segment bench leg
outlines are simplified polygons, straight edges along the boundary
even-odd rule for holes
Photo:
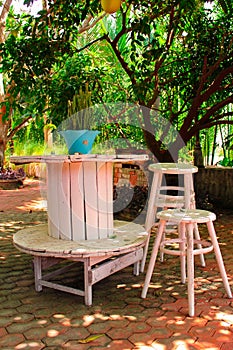
[[[41,286],[40,281],[42,277],[42,258],[38,256],[35,256],[33,260],[34,266],[34,270],[35,286],[35,290],[38,292],[42,291],[42,284]]]
[[[133,274],[136,276],[138,276],[140,272],[140,262],[138,261],[134,263],[133,270]]]
[[[90,259],[88,258],[84,260],[84,293],[85,305],[90,306],[92,305],[92,283],[90,275],[89,271],[90,272],[91,270]]]

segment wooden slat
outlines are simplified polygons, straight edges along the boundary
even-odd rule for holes
[[[51,282],[41,279],[40,282],[39,280],[41,286],[44,286],[58,290],[71,293],[76,295],[83,296],[85,295],[84,291],[79,289],[74,288]]]
[[[99,236],[98,238],[100,239],[108,237],[109,230],[108,223],[109,225],[108,211],[109,207],[108,202],[108,194],[109,188],[108,190],[107,167],[107,163],[102,162],[104,163],[97,163],[97,179],[98,201],[98,205],[99,227]]]
[[[110,155],[89,154],[85,155],[54,155],[32,156],[10,156],[10,162],[16,164],[38,163],[59,162],[69,161],[74,162],[87,161],[91,161],[95,158],[96,161],[118,162],[123,163],[133,163],[136,161],[140,163],[148,160],[148,155],[144,154],[140,155],[135,154],[127,155]]]
[[[80,163],[76,162],[77,163],[71,163],[70,166],[71,191],[71,212],[72,234],[73,241],[84,240],[86,236],[85,222],[84,209],[84,181],[83,166],[81,162]]]
[[[54,270],[51,272],[44,275],[43,274],[43,279],[45,280],[49,280],[49,279],[59,275],[62,274],[63,274],[68,271],[70,271],[71,268],[76,266],[80,263],[77,262],[73,262],[75,263],[70,263],[58,269]],[[57,261],[57,264],[62,261],[61,260],[60,258],[60,261]],[[65,260],[63,259],[62,259],[63,261]]]
[[[107,208],[108,218],[108,236],[111,236],[113,233],[113,225],[114,227],[113,220],[113,167],[111,163],[109,162],[107,163],[106,164],[106,173],[107,191],[107,204],[108,210]]]
[[[59,238],[61,239],[65,239],[72,240],[71,220],[70,191],[70,164],[65,162],[61,165],[61,171],[59,172],[58,185],[59,200],[58,204],[59,212]]]
[[[123,269],[128,266],[142,259],[143,254],[143,250],[142,248],[140,249],[135,251],[116,258],[116,259],[111,260],[104,263],[97,267],[92,269],[91,274],[91,284],[94,284],[112,274]],[[90,272],[89,274],[89,279],[90,277]]]
[[[85,210],[86,232],[86,240],[94,239],[98,239],[98,224],[99,226],[98,217],[98,202],[97,179],[97,171],[96,162],[83,162],[84,172],[84,188],[85,206]]]
[[[59,174],[61,166],[60,164],[56,164],[52,163],[54,164],[47,164],[47,200],[48,222],[48,234],[53,237],[55,238],[59,238],[59,212],[58,208],[59,196],[58,190],[59,178]]]

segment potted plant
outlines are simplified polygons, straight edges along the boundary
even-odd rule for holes
[[[26,176],[24,171],[23,168],[20,168],[16,170],[12,170],[12,169],[8,167],[9,168],[0,168],[0,189],[8,190],[18,188],[23,185],[23,180],[24,180]]]
[[[72,101],[69,101],[68,108],[68,119],[62,125],[63,130],[58,132],[64,137],[68,150],[69,154],[73,154],[78,153],[83,154],[87,154],[91,152],[93,144],[97,135],[100,133],[98,130],[90,130],[93,123],[93,116],[89,109],[91,102],[91,93],[88,89],[88,87],[86,84],[86,89],[84,93],[82,89],[80,89],[79,94],[75,94]]]

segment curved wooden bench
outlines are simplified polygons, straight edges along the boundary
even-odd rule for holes
[[[41,291],[43,285],[48,287],[79,295],[84,296],[86,306],[92,304],[92,285],[106,277],[130,265],[134,264],[134,272],[137,276],[139,272],[139,263],[143,256],[143,249],[147,240],[147,234],[144,228],[138,224],[125,222],[114,222],[114,228],[113,233],[110,237],[94,240],[86,240],[74,241],[57,239],[48,235],[48,224],[34,226],[17,232],[13,237],[13,242],[16,248],[23,252],[34,256],[34,265],[35,287],[36,291]],[[83,262],[84,266],[84,290],[77,289],[48,281],[53,277],[70,269],[70,264],[66,266],[49,273],[42,275],[42,270],[64,261],[64,259],[75,262]]]

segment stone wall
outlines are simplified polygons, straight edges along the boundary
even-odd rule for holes
[[[194,174],[195,188],[196,196],[197,200],[203,198],[208,197],[209,202],[216,206],[216,207],[233,209],[233,168],[221,167],[207,167],[205,168],[199,168],[198,173]]]

